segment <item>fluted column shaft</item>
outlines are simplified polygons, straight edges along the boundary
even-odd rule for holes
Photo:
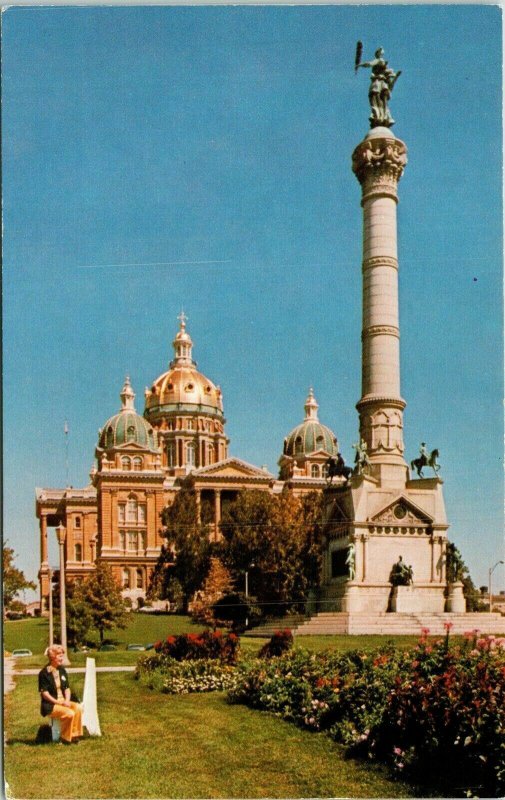
[[[406,405],[400,394],[400,345],[398,289],[397,226],[396,220],[397,186],[406,162],[406,146],[386,128],[374,128],[353,153],[353,169],[362,187],[363,231],[362,396],[357,405],[360,416],[360,432],[367,445],[373,473],[381,477],[380,465],[390,465],[389,478],[395,479],[394,466],[404,468],[403,451],[403,410]]]

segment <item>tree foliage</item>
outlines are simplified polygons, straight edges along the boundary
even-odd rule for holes
[[[119,586],[114,579],[110,567],[105,563],[99,562],[94,571],[83,584],[82,589],[83,593],[82,602],[88,607],[91,617],[91,624],[93,628],[99,631],[100,641],[103,642],[104,632],[115,627],[126,628],[127,622],[127,616],[124,603]]]
[[[217,557],[211,557],[209,571],[201,589],[197,590],[192,604],[191,613],[195,620],[209,624],[215,624],[215,617],[213,611],[214,604],[233,590],[234,584],[232,577],[229,571]]]
[[[198,510],[194,491],[183,490],[177,494],[173,503],[162,511],[163,535],[166,540],[166,545],[161,552],[151,580],[148,594],[150,598],[167,599],[172,600],[175,593],[182,594],[182,605],[185,612],[196,590],[200,588],[209,570],[212,546],[209,540],[209,527],[198,520]]]
[[[36,590],[36,585],[34,582],[27,580],[23,572],[14,565],[16,554],[12,548],[3,545],[3,593],[4,605],[7,609],[11,602],[23,591],[27,589]]]
[[[247,490],[240,493],[235,500],[224,509],[221,527],[223,538],[220,548],[221,558],[236,579],[238,585],[244,581],[244,572],[248,572],[249,592],[256,597],[266,614],[278,614],[296,607],[305,601],[309,589],[318,586],[321,566],[322,512],[322,497],[315,493],[300,499],[287,490],[280,495],[273,495],[257,490]]]

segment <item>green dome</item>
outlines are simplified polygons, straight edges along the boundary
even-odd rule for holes
[[[323,450],[331,455],[336,455],[338,451],[336,437],[329,428],[318,422],[308,421],[304,421],[303,423],[294,428],[286,438],[284,444],[284,454],[292,456],[307,455],[315,452],[319,450]]]
[[[305,406],[306,417],[304,421],[293,429],[284,440],[284,454],[297,457],[311,454],[320,450],[324,451],[330,455],[338,455],[338,444],[336,436],[328,427],[319,422],[317,415],[317,404],[311,388]]]
[[[123,410],[109,419],[105,424],[100,433],[99,446],[104,449],[108,449],[130,443],[135,443],[151,450],[157,450],[154,431],[150,424],[141,416],[134,412]]]
[[[158,450],[157,436],[153,428],[143,417],[136,413],[133,402],[135,396],[127,377],[121,394],[122,406],[121,411],[108,419],[104,426],[99,433],[98,447],[106,450],[126,444],[136,444],[153,451]]]

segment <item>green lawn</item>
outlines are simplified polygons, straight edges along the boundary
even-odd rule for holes
[[[96,659],[96,666],[135,665],[140,653],[126,651],[126,643],[149,644],[169,635],[202,630],[202,626],[194,624],[189,617],[178,615],[166,615],[154,616],[133,613],[129,615],[128,626],[125,630],[114,629],[106,636],[116,644],[118,650],[110,652],[99,652],[94,650],[89,653]],[[4,624],[4,647],[9,652],[16,648],[26,647],[33,651],[33,657],[18,659],[16,664],[19,669],[41,666],[44,662],[43,654],[48,642],[48,619],[31,619],[8,621]],[[342,651],[358,648],[368,650],[389,642],[402,649],[417,643],[418,636],[334,635],[320,636],[304,636],[295,638],[295,645],[313,651],[327,649]],[[241,637],[241,649],[244,654],[255,654],[267,639]],[[85,666],[86,653],[77,653],[69,652],[71,666]]]
[[[138,685],[130,673],[97,675],[99,712],[103,736],[97,739],[86,738],[77,748],[51,744],[36,745],[34,739],[39,724],[38,701],[34,677],[18,677],[16,689],[6,698],[5,774],[11,798],[215,798],[382,797],[410,797],[416,794],[406,784],[389,779],[384,771],[372,765],[344,759],[342,748],[323,735],[301,730],[273,716],[238,705],[228,705],[223,694],[173,696],[156,694]],[[83,676],[74,676],[74,688],[81,693]]]

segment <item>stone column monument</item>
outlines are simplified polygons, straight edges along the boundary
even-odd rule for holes
[[[394,122],[387,104],[400,73],[389,68],[382,49],[377,49],[373,61],[361,63],[361,48],[358,44],[355,68],[365,67],[371,70],[369,94],[371,128],[353,152],[352,168],[361,186],[363,215],[362,308],[362,393],[358,403],[360,440],[356,445],[356,467],[351,478],[328,489],[326,578],[325,593],[329,609],[352,614],[417,613],[440,613],[444,612],[446,587],[445,556],[447,523],[442,492],[442,482],[433,466],[434,476],[412,480],[404,457],[403,414],[406,404],[400,389],[400,331],[398,297],[397,210],[399,181],[407,164],[407,147],[390,131]],[[434,463],[425,458],[422,464]]]

